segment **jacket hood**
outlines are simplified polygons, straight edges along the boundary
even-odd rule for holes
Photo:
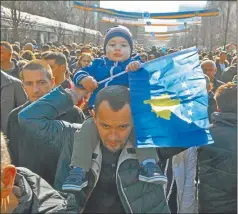
[[[60,193],[55,190],[42,178],[31,171],[25,168],[21,167],[17,167],[17,172],[15,180],[15,186],[20,187],[20,195],[18,195],[19,203],[17,207],[12,213],[55,213],[62,212],[67,213],[67,211],[71,211],[72,214],[75,209],[74,205],[75,201],[73,195],[69,194]]]
[[[223,124],[226,126],[236,127],[237,125],[237,114],[233,113],[228,113],[214,112],[211,116],[212,121],[215,125],[216,123]]]

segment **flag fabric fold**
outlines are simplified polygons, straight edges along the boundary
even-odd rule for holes
[[[210,133],[208,129],[209,124],[207,111],[208,105],[208,98],[205,78],[201,68],[197,49],[193,47],[165,56],[161,57],[144,64],[137,72],[129,72],[129,79],[131,102],[131,107],[135,130],[138,148],[159,147],[187,147],[204,145],[213,143]]]

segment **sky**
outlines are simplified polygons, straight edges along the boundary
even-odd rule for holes
[[[179,10],[179,6],[185,5],[188,6],[194,7],[198,6],[202,8],[206,6],[206,1],[100,1],[100,7],[114,9],[122,11],[135,12],[143,12],[147,11],[151,13],[176,12],[180,11]],[[146,32],[167,32],[167,27],[162,27],[146,26],[145,29]],[[156,23],[160,21],[165,22],[176,22],[176,20],[157,20],[159,21],[154,20],[153,23]]]
[[[100,7],[108,8],[113,9],[124,11],[137,12],[142,12],[146,11],[155,13],[158,12],[158,13],[163,12],[178,12],[179,6],[182,5],[200,6],[204,6],[206,5],[206,1],[100,1]]]

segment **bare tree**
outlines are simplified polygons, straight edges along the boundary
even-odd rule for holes
[[[227,11],[226,23],[225,30],[225,36],[224,45],[224,49],[225,51],[227,40],[228,31],[229,23],[231,9],[231,3],[229,2],[226,3],[228,4]]]
[[[9,25],[12,30],[12,38],[14,41],[18,41],[19,39],[25,35],[26,31],[30,30],[33,26],[35,23],[30,20],[29,14],[24,13],[23,15],[22,10],[24,3],[21,1],[3,1],[0,3],[4,2],[4,6],[5,6],[10,9],[10,19],[5,19],[7,20]]]
[[[206,9],[216,8],[220,10],[220,15],[213,17],[202,17],[201,21],[201,25],[196,29],[193,25],[190,32],[186,35],[180,35],[180,37],[186,37],[181,40],[188,41],[188,38],[198,38],[192,41],[194,42],[189,45],[195,45],[195,44],[199,47],[206,49],[214,50],[214,48],[222,47],[229,43],[236,43],[236,39],[237,19],[236,2],[232,1],[207,1]],[[175,42],[170,41],[169,45]]]
[[[88,16],[88,11],[84,10],[83,13],[83,21],[84,19],[83,26],[83,30],[82,41],[83,45],[85,43],[86,31],[86,27]],[[89,1],[85,0],[87,1],[84,1],[84,3],[87,7],[89,2]]]

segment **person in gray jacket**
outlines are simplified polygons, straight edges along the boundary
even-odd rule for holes
[[[10,156],[8,152],[7,142],[2,133],[1,133],[1,142],[0,146],[1,150],[1,193],[0,197],[1,201],[1,213],[19,213],[17,214],[29,213],[78,213],[74,195],[59,192],[54,189],[43,179],[38,175],[34,173],[28,169],[23,167],[15,167],[11,162]]]
[[[139,165],[134,149],[130,147],[130,143],[127,139],[132,128],[129,101],[129,92],[127,88],[122,86],[110,86],[103,89],[98,96],[95,108],[95,118],[104,115],[104,121],[97,120],[97,127],[105,131],[100,135],[101,141],[99,142],[95,136],[97,146],[92,157],[92,166],[88,174],[88,185],[81,191],[75,194],[79,212],[92,212],[91,208],[97,208],[96,212],[137,213],[167,213],[169,212],[162,185],[138,181]],[[74,142],[76,142],[82,126],[81,124],[71,124],[64,121],[60,121],[54,120],[55,117],[70,108],[88,92],[83,89],[80,89],[73,85],[71,89],[65,89],[58,87],[51,92],[25,108],[18,114],[19,125],[28,132],[43,140],[48,139],[49,145],[56,150],[61,152],[60,158],[57,167],[54,186],[56,190],[62,190],[62,185],[69,173],[73,146]],[[166,159],[185,150],[187,148],[171,148],[170,151],[160,148],[156,151],[161,160]],[[87,131],[90,135],[90,130]],[[97,204],[94,203],[96,199]]]
[[[6,129],[8,116],[11,111],[15,108],[22,105],[23,104],[27,101],[27,96],[22,86],[22,82],[16,78],[13,77],[9,75],[1,70],[1,130],[5,133],[6,133]]]

